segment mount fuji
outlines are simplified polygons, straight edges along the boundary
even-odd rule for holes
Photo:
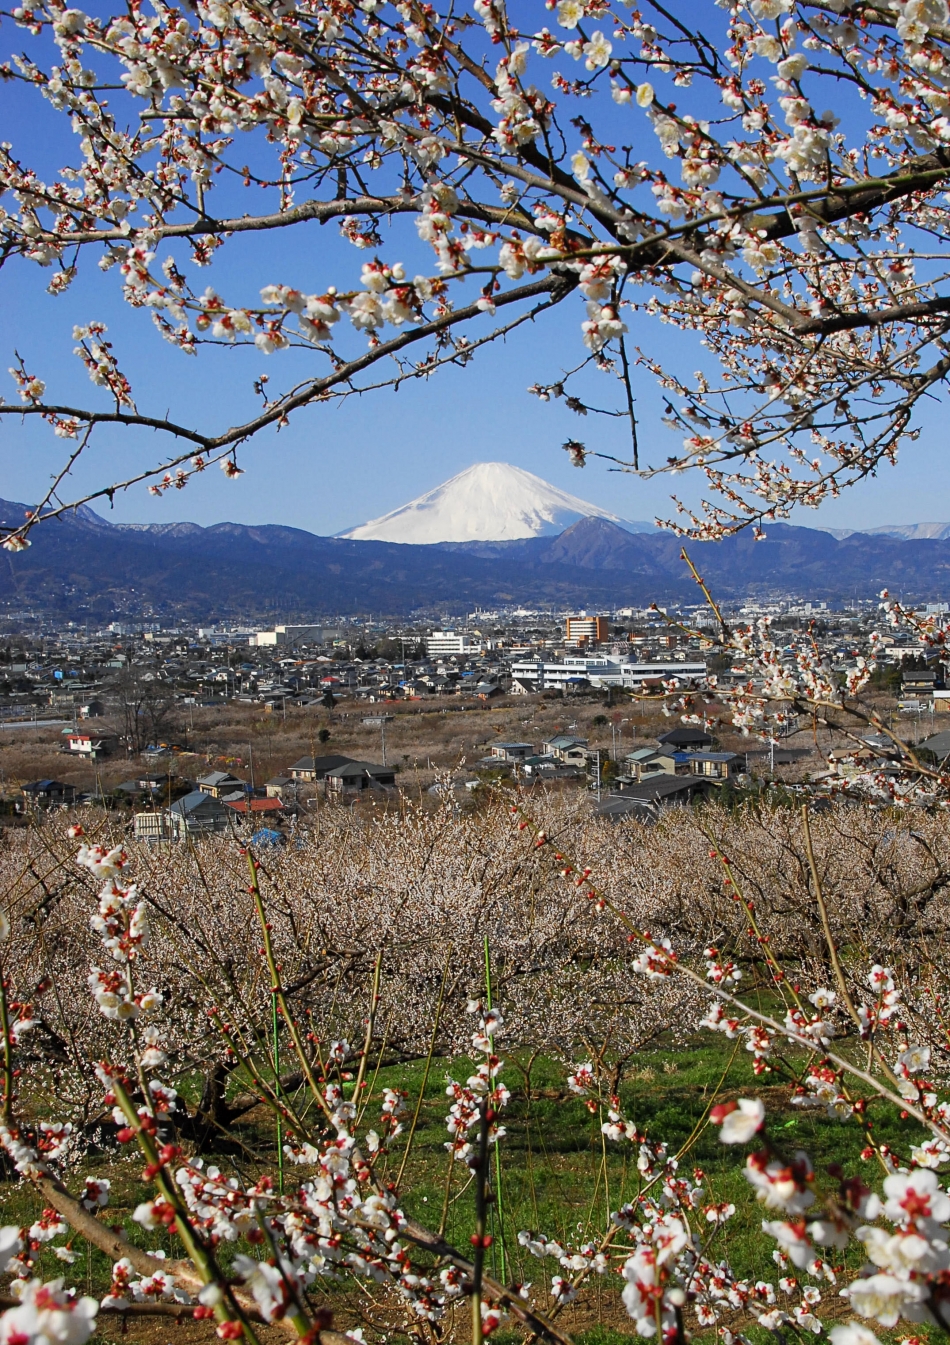
[[[631,532],[653,532],[653,523],[626,521],[601,508],[561,490],[528,471],[506,463],[490,462],[477,464],[390,513],[340,534],[350,540],[419,544],[511,541],[559,534],[584,517],[603,518]]]

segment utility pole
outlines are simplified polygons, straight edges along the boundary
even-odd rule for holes
[[[382,763],[384,767],[387,765],[386,750],[386,721],[385,716],[381,718],[381,741]]]
[[[596,749],[596,792],[598,804],[601,802],[601,757],[600,750]]]

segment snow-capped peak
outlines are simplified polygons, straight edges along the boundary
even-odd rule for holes
[[[525,470],[506,463],[488,462],[474,465],[400,508],[342,534],[346,538],[413,544],[427,544],[441,542],[500,541],[558,534],[583,517],[601,517],[624,526],[624,521],[607,511],[567,493]],[[627,525],[638,529],[645,525]]]
[[[935,522],[885,525],[868,528],[821,528],[817,529],[832,534],[838,541],[856,535],[885,536],[902,540],[950,540],[950,524]]]

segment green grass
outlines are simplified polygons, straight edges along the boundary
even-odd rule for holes
[[[863,1135],[857,1124],[829,1118],[823,1110],[792,1107],[787,1086],[770,1074],[755,1078],[748,1052],[711,1033],[677,1048],[660,1045],[641,1053],[631,1065],[621,1090],[623,1113],[654,1141],[665,1140],[671,1154],[688,1145],[680,1160],[683,1173],[702,1169],[707,1202],[734,1202],[737,1212],[713,1247],[743,1277],[775,1283],[780,1275],[770,1253],[774,1244],[759,1231],[764,1212],[743,1174],[745,1150],[720,1145],[716,1127],[701,1124],[724,1074],[719,1098],[760,1095],[767,1105],[769,1134],[789,1153],[803,1148],[814,1162],[818,1201],[837,1184],[826,1172],[832,1162],[878,1187],[882,1175],[876,1163],[862,1161]],[[599,1117],[566,1090],[564,1066],[543,1057],[533,1063],[528,1091],[522,1073],[509,1062],[503,1076],[513,1095],[503,1119],[507,1134],[499,1148],[502,1210],[494,1212],[489,1268],[500,1274],[503,1247],[509,1278],[534,1283],[538,1303],[546,1303],[550,1277],[559,1270],[554,1260],[536,1260],[517,1246],[517,1232],[526,1228],[575,1245],[604,1236],[610,1211],[637,1196],[637,1145],[603,1142]],[[447,1188],[446,1078],[466,1079],[473,1062],[433,1060],[403,1184],[402,1207],[430,1227],[439,1227],[447,1189],[446,1236],[456,1246],[467,1249],[473,1226],[473,1195],[465,1164],[454,1163]],[[114,1185],[107,1221],[122,1224],[133,1243],[178,1256],[177,1239],[164,1231],[147,1233],[130,1220],[135,1205],[150,1193],[141,1179],[141,1160],[132,1154],[91,1156],[76,1175],[109,1175]],[[616,1345],[618,1329],[628,1339],[615,1278],[594,1282],[581,1312],[569,1308],[564,1321],[584,1345]],[[40,1265],[45,1278],[64,1273],[85,1292],[103,1293],[112,1269],[104,1256],[77,1243],[81,1256],[70,1270],[44,1250]],[[377,1097],[385,1085],[405,1089],[411,1118],[423,1079],[423,1062],[379,1071],[363,1122],[371,1126],[378,1118]],[[40,1213],[42,1204],[27,1187],[0,1186],[0,1222],[28,1223]],[[877,1136],[905,1154],[918,1131],[880,1102],[870,1107]],[[273,1123],[261,1108],[234,1125],[235,1136],[275,1156]],[[404,1153],[405,1134],[378,1169],[383,1181],[394,1179]],[[826,1305],[840,1301],[829,1285],[823,1291]],[[330,1299],[346,1299],[346,1290],[330,1287]],[[849,1253],[847,1268],[855,1270],[861,1259]],[[230,1159],[207,1157],[227,1170]]]
[[[700,1127],[720,1078],[729,1067],[721,1096],[758,1095],[767,1103],[771,1135],[789,1152],[804,1148],[816,1168],[818,1193],[837,1184],[824,1174],[832,1162],[875,1183],[880,1174],[860,1157],[865,1140],[856,1125],[827,1117],[823,1110],[792,1107],[786,1087],[772,1076],[754,1077],[747,1052],[732,1052],[732,1044],[719,1039],[683,1049],[660,1048],[640,1054],[620,1092],[624,1114],[654,1141],[663,1140],[671,1154],[688,1145],[680,1164],[686,1174],[701,1168],[709,1201],[735,1203],[737,1212],[728,1226],[729,1255],[735,1270],[747,1278],[776,1280],[770,1241],[761,1236],[762,1207],[756,1203],[743,1173],[745,1151],[720,1145],[715,1126]],[[512,1097],[504,1118],[507,1134],[500,1147],[505,1240],[518,1278],[538,1281],[542,1272],[554,1274],[554,1263],[524,1256],[516,1241],[519,1229],[531,1229],[573,1243],[603,1236],[609,1210],[637,1196],[637,1146],[602,1141],[599,1116],[590,1114],[583,1101],[567,1094],[562,1067],[543,1059],[532,1069],[532,1096],[527,1097],[515,1069],[505,1070]],[[428,1223],[441,1205],[444,1175],[445,1064],[433,1065],[404,1186],[406,1209]],[[461,1193],[461,1176],[454,1184],[446,1231],[455,1245],[465,1245],[471,1232],[471,1200]],[[874,1110],[877,1134],[899,1148],[907,1146],[907,1127],[882,1106]],[[423,1068],[412,1066],[386,1081],[416,1097]]]

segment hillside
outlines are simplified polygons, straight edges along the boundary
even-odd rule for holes
[[[101,621],[123,613],[197,620],[249,617],[261,620],[361,612],[403,616],[415,610],[461,613],[477,605],[581,606],[600,607],[694,600],[696,591],[680,559],[681,541],[667,533],[634,534],[602,518],[584,518],[554,538],[542,536],[506,542],[414,545],[324,537],[281,526],[167,524],[141,527],[115,526],[87,510],[48,523],[36,531],[32,548],[16,555],[5,552],[0,569],[0,603],[4,610],[41,610],[62,619]],[[841,540],[818,530],[773,525],[762,543],[745,534],[718,544],[691,545],[690,554],[715,592],[724,599],[792,593],[818,600],[873,596],[885,585],[909,598],[950,598],[950,542],[855,534]],[[0,500],[0,517],[22,519],[24,505]]]

